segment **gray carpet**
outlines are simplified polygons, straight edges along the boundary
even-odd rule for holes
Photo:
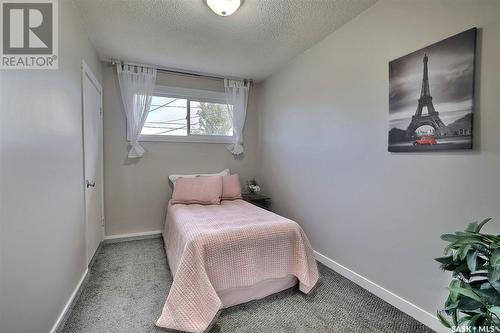
[[[308,333],[393,332],[429,333],[433,331],[335,272],[320,264],[319,266],[321,278],[318,286],[312,294],[306,296],[294,288],[262,299],[223,310],[210,333],[253,333],[264,332],[289,333],[293,332]],[[90,277],[66,322],[60,332],[166,332],[154,326],[154,321],[159,315],[172,281],[161,239],[150,239],[110,244],[105,245],[100,252],[90,273]]]

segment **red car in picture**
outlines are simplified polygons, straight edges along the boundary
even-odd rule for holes
[[[424,135],[426,136],[422,136],[419,140],[418,138],[413,144],[414,146],[419,145],[433,145],[437,144],[437,141],[434,135]]]

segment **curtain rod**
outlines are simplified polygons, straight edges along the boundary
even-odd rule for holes
[[[115,59],[108,59],[108,63],[113,66],[119,63],[124,64],[139,66],[148,66],[157,69],[157,71],[173,74],[189,76],[201,77],[220,80],[226,79],[237,80],[242,80],[251,84],[249,85],[253,85],[253,79],[245,79],[227,76],[226,77],[217,75],[210,74],[191,71],[187,71],[178,69],[171,68],[155,65],[145,64],[123,61]]]

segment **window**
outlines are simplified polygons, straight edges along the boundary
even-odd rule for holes
[[[224,93],[208,91],[167,87],[157,87],[152,100],[151,106],[140,137],[140,141],[159,141],[227,143],[232,142],[233,134],[231,111],[225,102]]]
[[[160,136],[164,135],[175,136],[185,136],[188,134],[187,127],[187,100],[185,99],[160,96],[153,96],[151,106],[148,115],[140,135],[156,135]]]

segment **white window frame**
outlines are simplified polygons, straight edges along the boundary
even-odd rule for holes
[[[140,135],[139,141],[152,142],[176,142],[199,143],[222,143],[226,144],[234,142],[234,136],[223,136],[190,134],[190,101],[196,101],[212,103],[227,104],[224,92],[211,91],[164,86],[156,86],[153,95],[173,98],[186,99],[187,101],[187,126],[188,136],[162,135]]]

